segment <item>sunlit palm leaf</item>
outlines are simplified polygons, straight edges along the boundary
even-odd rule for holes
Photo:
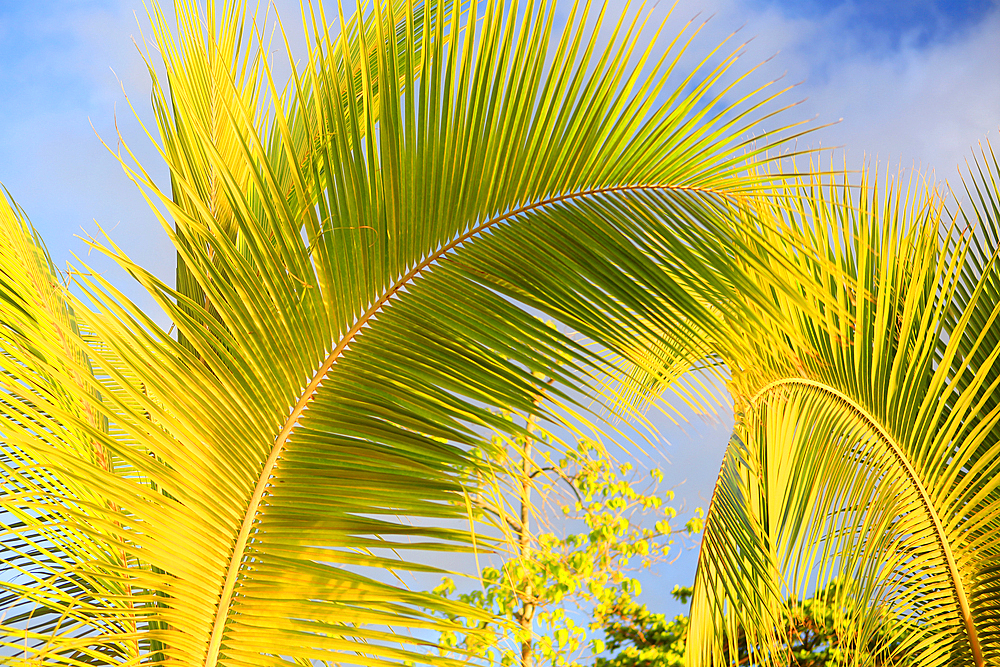
[[[53,422],[44,433],[22,431],[13,441],[45,478],[30,489],[61,513],[30,520],[58,526],[58,536],[37,538],[8,529],[9,549],[61,539],[76,563],[74,534],[83,533],[100,553],[83,556],[90,594],[63,591],[57,605],[36,604],[44,579],[27,588],[8,585],[13,601],[54,627],[73,617],[79,641],[55,632],[33,634],[13,662],[260,665],[322,659],[364,664],[406,659],[442,663],[408,632],[443,624],[424,610],[455,611],[451,603],[389,583],[388,568],[421,569],[419,551],[470,548],[465,518],[472,447],[488,447],[491,433],[514,434],[518,428],[490,408],[513,410],[573,428],[588,420],[585,400],[605,400],[635,350],[635,336],[652,328],[677,332],[675,352],[682,356],[719,321],[753,323],[775,317],[768,240],[742,224],[748,203],[774,181],[747,164],[769,146],[766,133],[754,149],[745,137],[768,100],[759,92],[729,104],[729,90],[718,86],[736,54],[669,81],[683,50],[680,41],[657,62],[654,47],[638,51],[642,23],[623,18],[605,44],[577,5],[552,53],[553,4],[518,6],[492,1],[479,5],[401,3],[352,18],[338,37],[316,20],[309,56],[282,97],[238,1],[202,27],[195,3],[177,2],[180,37],[171,37],[161,11],[152,10],[168,88],[153,92],[171,191],[163,191],[138,167],[123,163],[161,218],[180,255],[176,290],[133,264],[108,242],[104,248],[155,297],[180,333],[175,340],[96,273],[77,273],[86,304],[59,290],[84,332],[70,338],[86,355],[51,372],[73,405],[90,406],[97,420],[46,405]],[[579,342],[537,320],[524,306],[542,310],[583,337]],[[767,350],[789,336],[764,326],[747,338]],[[11,481],[1,501],[14,513],[25,500]],[[32,374],[44,350],[13,380],[37,392]],[[48,439],[80,431],[81,446],[48,447]],[[746,341],[721,339],[720,354],[734,356]],[[8,299],[3,322],[16,322],[22,305]],[[88,367],[98,384],[74,381],[74,372]],[[789,303],[808,303],[801,293],[777,287]],[[59,565],[41,563],[39,577],[57,576]]]
[[[106,441],[110,426],[99,407],[103,394],[80,334],[80,322],[38,236],[18,208],[6,199],[0,201],[0,225],[2,229],[3,312],[2,347],[3,394],[0,403],[3,439],[0,456],[3,484],[3,564],[5,585],[0,645],[7,651],[34,646],[39,637],[62,634],[64,650],[77,658],[98,655],[84,638],[112,625],[119,639],[104,650],[119,655],[134,638],[127,635],[135,629],[126,581],[117,576],[128,563],[128,555],[114,535],[122,529],[117,509],[93,485],[94,480],[112,475],[113,457]],[[60,470],[66,466],[84,466],[91,476],[65,477]]]
[[[986,664],[997,655],[992,604],[996,582],[981,573],[994,571],[998,465],[993,436],[1000,413],[990,402],[997,383],[995,323],[1000,311],[995,295],[996,258],[983,239],[997,238],[989,207],[979,207],[981,231],[960,235],[953,224],[942,237],[941,204],[934,194],[865,182],[856,191],[834,185],[804,187],[801,198],[771,208],[793,243],[803,271],[788,274],[791,282],[812,281],[830,290],[822,310],[809,312],[785,305],[785,327],[812,338],[814,353],[800,360],[795,374],[734,378],[742,411],[732,448],[740,473],[721,477],[707,524],[703,558],[696,589],[689,657],[693,664],[727,664],[722,630],[727,622],[757,628],[767,621],[759,609],[780,610],[786,596],[802,597],[841,577],[844,614],[838,631],[851,664],[872,660],[864,650],[887,618],[902,620],[896,655],[921,665]],[[785,664],[786,659],[774,637],[753,637],[760,664]],[[976,179],[985,202],[995,200],[995,181]]]

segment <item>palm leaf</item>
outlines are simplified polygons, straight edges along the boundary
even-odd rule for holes
[[[994,321],[1000,313],[995,295],[995,208],[977,207],[980,231],[961,234],[943,218],[941,202],[934,191],[864,182],[856,189],[836,184],[804,183],[798,197],[772,204],[773,230],[797,239],[791,246],[803,270],[787,275],[792,283],[807,281],[828,288],[828,298],[809,311],[787,304],[783,326],[812,339],[812,355],[802,358],[795,373],[734,377],[741,412],[729,457],[737,471],[721,477],[708,519],[692,614],[690,664],[727,664],[726,629],[744,626],[759,664],[787,664],[780,641],[759,629],[773,626],[790,597],[802,597],[840,578],[842,648],[852,665],[872,660],[866,649],[888,619],[900,620],[892,644],[895,657],[921,665],[986,664],[997,657],[992,605],[995,595],[993,537],[997,518],[995,430],[1000,413],[990,402],[997,380]],[[984,204],[996,200],[994,171],[983,171],[973,182]],[[752,359],[726,360],[733,365],[752,366]]]
[[[471,610],[388,582],[388,570],[433,569],[419,553],[472,548],[464,494],[476,492],[472,448],[489,448],[490,437],[525,434],[497,410],[511,410],[572,429],[599,424],[587,401],[613,402],[612,387],[636,355],[635,335],[652,327],[677,332],[675,352],[683,356],[718,322],[765,322],[776,308],[767,267],[778,257],[768,238],[742,223],[752,197],[776,186],[774,177],[749,166],[787,132],[745,140],[771,107],[763,90],[734,100],[724,80],[740,50],[672,80],[686,46],[679,37],[658,61],[640,18],[619,21],[603,46],[588,6],[576,6],[551,52],[553,4],[510,5],[491,0],[481,5],[406,2],[339,19],[343,32],[331,35],[320,4],[314,8],[309,57],[280,94],[261,50],[263,28],[245,22],[242,2],[226,2],[220,22],[200,16],[194,2],[176,2],[179,36],[174,39],[159,8],[151,11],[168,86],[153,88],[162,153],[171,173],[170,191],[161,190],[138,165],[122,161],[167,229],[180,257],[175,288],[130,262],[110,241],[95,245],[111,255],[152,294],[179,331],[176,340],[99,275],[83,267],[74,276],[81,298],[62,288],[56,296],[81,324],[65,336],[83,357],[61,352],[46,370],[72,406],[89,406],[95,420],[50,398],[30,416],[46,425],[32,430],[12,416],[9,456],[38,477],[22,483],[16,470],[5,477],[0,504],[23,522],[4,529],[5,554],[49,550],[54,555],[32,561],[31,581],[7,580],[8,608],[31,608],[5,629],[11,637],[27,632],[10,664],[299,664],[316,659],[368,664],[397,660],[448,663],[424,650],[419,631],[443,627],[431,610],[468,617]],[[8,391],[42,392],[34,368],[48,359],[44,348],[14,368]],[[12,297],[0,303],[6,328],[15,330],[26,306]],[[577,339],[543,324],[529,310],[541,310],[574,331]],[[7,261],[16,264],[38,255],[38,244],[21,243]],[[763,327],[754,343],[765,350],[788,337]],[[22,294],[29,279],[14,275],[5,293]],[[742,342],[720,336],[722,353],[734,354]],[[74,373],[90,368],[94,379],[77,383]],[[788,302],[806,302],[800,292],[786,291]]]

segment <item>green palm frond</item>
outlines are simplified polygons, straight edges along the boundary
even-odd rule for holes
[[[635,336],[651,330],[674,332],[671,355],[694,359],[718,322],[775,322],[785,302],[806,308],[808,294],[767,279],[782,246],[746,222],[757,197],[780,187],[780,179],[752,165],[790,131],[760,132],[773,96],[761,89],[739,98],[725,82],[739,54],[707,57],[690,75],[677,72],[687,42],[679,36],[660,59],[641,17],[627,14],[614,25],[578,4],[557,37],[552,2],[516,6],[493,0],[480,4],[404,2],[339,19],[340,34],[329,33],[321,5],[310,7],[309,57],[280,94],[262,51],[263,28],[246,21],[243,2],[208,3],[206,20],[194,2],[177,1],[178,36],[155,5],[151,14],[167,78],[153,90],[162,156],[171,172],[169,192],[128,160],[122,166],[144,192],[178,250],[178,279],[173,288],[133,263],[110,241],[94,244],[112,256],[151,293],[179,331],[176,340],[97,273],[75,271],[75,293],[60,287],[43,293],[79,324],[54,326],[16,297],[35,288],[26,274],[9,274],[0,311],[12,356],[4,386],[10,400],[3,493],[5,561],[27,559],[23,577],[4,581],[7,609],[28,610],[5,624],[11,664],[140,664],[227,665],[304,664],[312,659],[367,664],[405,660],[442,664],[450,661],[427,652],[420,632],[446,623],[428,610],[468,617],[472,611],[390,582],[394,569],[431,570],[425,552],[474,548],[465,510],[476,461],[467,452],[525,432],[497,411],[510,410],[574,430],[599,423],[590,400],[613,406],[615,384],[638,358]],[[764,325],[745,337],[715,335],[716,354],[733,359],[749,341],[763,350],[808,340]],[[4,262],[19,266],[47,261],[23,220],[12,212],[5,223],[18,240]],[[575,332],[576,338],[543,324],[530,310],[541,310]],[[68,341],[68,351],[54,352],[52,330]],[[597,37],[604,24],[614,29],[607,43]]]
[[[708,519],[692,614],[690,664],[728,664],[725,629],[735,623],[746,628],[759,664],[787,664],[778,642],[759,629],[773,626],[788,597],[801,597],[842,577],[844,653],[851,664],[865,664],[865,651],[888,617],[910,621],[892,643],[897,656],[921,665],[988,664],[998,658],[992,603],[996,596],[994,538],[998,513],[996,429],[1000,412],[991,401],[997,385],[995,322],[1000,313],[994,294],[996,218],[988,204],[996,198],[995,163],[971,182],[981,194],[977,229],[961,231],[944,217],[940,198],[933,191],[865,181],[857,188],[809,182],[795,200],[772,200],[773,228],[796,240],[794,255],[804,269],[788,276],[790,281],[811,281],[828,289],[828,298],[809,311],[783,304],[784,328],[812,339],[812,354],[798,359],[796,372],[771,376],[733,375],[741,411],[727,460],[734,471],[721,477]],[[733,365],[753,365],[752,359],[726,359]]]

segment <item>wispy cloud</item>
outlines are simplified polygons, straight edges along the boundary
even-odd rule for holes
[[[859,167],[864,156],[936,172],[939,178],[956,181],[956,167],[970,152],[971,147],[1000,126],[1000,8],[977,6],[960,15],[928,11],[922,21],[901,20],[899,24],[882,27],[855,23],[860,12],[852,11],[853,3],[845,3],[845,11],[836,11],[810,19],[798,19],[796,32],[789,33],[778,62],[805,69],[802,93],[809,97],[802,109],[816,114],[820,121],[844,120],[820,134],[826,142],[845,146],[849,165]]]

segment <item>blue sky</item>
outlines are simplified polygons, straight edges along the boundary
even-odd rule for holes
[[[994,5],[990,0],[947,1],[933,0],[902,0],[891,2],[861,2],[818,0],[779,1],[754,3],[757,7],[778,6],[785,15],[794,18],[803,18],[815,21],[826,21],[835,16],[840,28],[867,42],[866,46],[873,51],[898,49],[907,42],[922,48],[959,36],[962,32],[983,19]]]
[[[957,183],[957,165],[970,155],[970,148],[988,136],[996,143],[1000,117],[1000,8],[995,0],[948,2],[929,0],[834,1],[812,0],[679,0],[673,16],[675,26],[696,14],[711,18],[700,43],[706,48],[738,29],[737,40],[753,39],[747,47],[747,64],[769,59],[758,76],[800,84],[789,99],[804,100],[788,117],[838,123],[804,139],[805,144],[843,147],[836,155],[854,169],[876,157],[884,164],[916,167]],[[165,184],[166,173],[124,100],[123,86],[147,122],[149,82],[133,41],[147,25],[141,0],[0,0],[0,178],[42,233],[58,266],[80,254],[142,304],[148,302],[110,262],[87,254],[87,246],[73,234],[96,233],[99,223],[135,260],[172,282],[174,254],[143,200],[94,133],[116,146],[115,123],[152,175]],[[705,422],[695,419],[681,430],[661,424],[668,442],[667,484],[680,483],[677,499],[691,507],[707,503],[730,426],[729,422]],[[666,594],[675,583],[691,582],[694,566],[693,552],[648,581],[651,606],[677,611]],[[294,25],[298,1],[282,0],[276,4],[286,22]],[[660,0],[653,13],[662,16],[673,0]]]

